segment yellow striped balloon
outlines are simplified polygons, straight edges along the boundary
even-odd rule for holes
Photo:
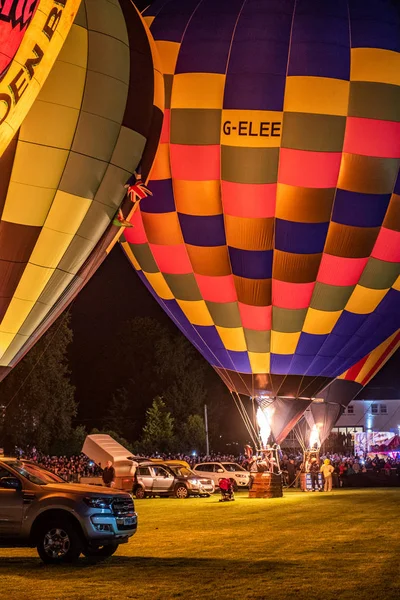
[[[43,330],[43,324],[47,327],[71,298],[71,289],[76,293],[99,263],[99,255],[105,255],[105,232],[116,233],[111,223],[125,196],[125,184],[140,164],[144,178],[150,170],[161,130],[163,98],[155,81],[162,76],[154,71],[151,43],[142,18],[130,1],[84,0],[64,46],[47,80],[23,125],[0,160],[0,377],[5,375]]]
[[[47,77],[65,41],[79,7],[81,0],[8,0],[0,3],[0,157],[12,139],[32,105]]]

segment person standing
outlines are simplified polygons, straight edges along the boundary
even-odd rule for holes
[[[115,485],[115,469],[114,469],[112,461],[108,460],[110,461],[107,461],[107,465],[103,471],[102,477],[104,485],[108,487],[114,487]]]
[[[291,458],[290,458],[287,464],[288,481],[288,485],[290,488],[294,484],[296,476],[296,472],[295,461]]]
[[[317,458],[313,457],[310,464],[309,469],[310,474],[311,478],[312,492],[315,492],[316,486],[319,492],[320,490],[321,492],[318,479],[320,470]]]
[[[323,475],[324,479],[324,492],[328,492],[332,491],[332,475],[334,471],[334,467],[330,464],[330,460],[329,459],[325,459],[323,464],[320,469],[320,471]]]

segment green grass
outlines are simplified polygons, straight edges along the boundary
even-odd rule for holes
[[[208,499],[147,499],[135,502],[139,518],[139,531],[128,544],[122,545],[115,556],[95,566],[83,558],[74,566],[55,567],[42,565],[35,551],[28,549],[0,549],[0,600],[120,600],[129,599],[163,600],[177,598],[225,600],[383,600],[400,599],[399,557],[400,553],[399,514],[400,489],[339,490],[330,494],[305,494],[295,491],[286,493],[283,499],[248,499],[245,493],[237,493],[235,503],[219,503],[217,495]]]

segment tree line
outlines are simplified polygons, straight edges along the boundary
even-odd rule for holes
[[[61,316],[0,385],[0,445],[7,453],[12,452],[15,446],[24,448],[34,446],[43,452],[53,454],[75,454],[80,452],[85,437],[88,433],[107,432],[135,453],[205,451],[204,404],[209,408],[211,442],[216,442],[226,406],[222,382],[210,380],[210,367],[190,344],[177,330],[173,331],[149,317],[136,317],[125,322],[115,334],[110,352],[109,366],[111,373],[97,375],[112,378],[112,392],[105,406],[98,407],[93,403],[93,420],[97,428],[88,431],[84,423],[79,421],[79,407],[75,399],[75,388],[71,380],[71,372],[68,359],[68,349],[73,340],[69,313]],[[95,360],[92,368],[96,369]]]

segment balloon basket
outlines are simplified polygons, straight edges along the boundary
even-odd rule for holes
[[[312,490],[311,474],[309,473],[301,473],[300,478],[300,483],[301,491],[306,492],[311,492]],[[318,479],[319,489],[323,489],[324,484],[323,480],[322,473],[318,473]]]
[[[254,473],[254,477],[252,485],[249,491],[249,498],[278,498],[283,496],[282,485],[282,475],[269,472],[262,472],[260,473]]]

